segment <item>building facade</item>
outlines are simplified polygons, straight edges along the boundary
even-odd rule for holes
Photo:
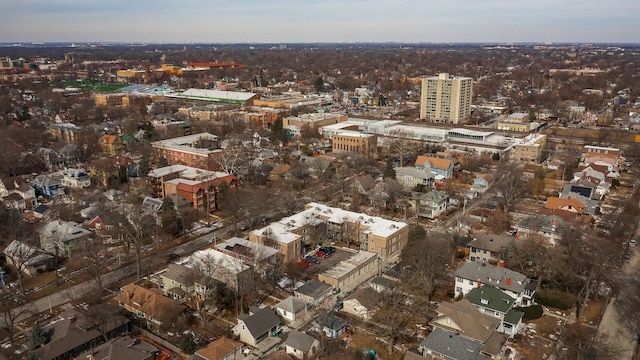
[[[222,152],[219,148],[218,137],[208,133],[199,133],[175,138],[158,141],[152,143],[155,160],[158,162],[163,157],[169,165],[183,165],[206,170],[216,170],[220,168],[219,159]]]
[[[447,73],[441,73],[437,76],[422,78],[422,86],[420,106],[420,118],[427,119],[432,119],[436,121],[457,124],[464,121],[469,118],[471,111],[472,85],[473,79],[466,77],[460,77],[452,76]]]
[[[343,131],[332,136],[332,148],[334,152],[348,152],[369,157],[375,157],[377,153],[377,144],[376,137],[371,134],[366,134],[355,131]]]

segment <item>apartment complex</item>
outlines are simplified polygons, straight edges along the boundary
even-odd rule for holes
[[[530,134],[513,145],[512,159],[518,162],[530,162],[539,163],[542,159],[543,151],[545,147],[547,136],[543,134]]]
[[[472,86],[473,80],[467,77],[460,77],[452,76],[447,73],[441,73],[437,76],[422,78],[422,83],[420,107],[420,118],[456,124],[465,121],[469,116],[471,112]]]
[[[223,151],[219,148],[217,136],[207,133],[199,133],[180,137],[153,142],[152,145],[156,162],[163,158],[166,160],[169,165],[183,165],[206,170],[218,170],[220,166],[217,160]]]
[[[290,130],[293,134],[299,135],[301,130],[305,127],[307,127],[312,130],[319,130],[321,127],[342,122],[347,121],[348,117],[346,114],[338,113],[311,113],[307,114],[303,114],[298,116],[291,116],[283,119],[283,127]]]
[[[377,153],[377,143],[376,136],[371,134],[366,134],[356,131],[343,131],[332,136],[332,148],[334,152],[348,152],[369,157],[374,157]]]

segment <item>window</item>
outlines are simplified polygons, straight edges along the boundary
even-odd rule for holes
[[[456,287],[456,293],[462,293],[462,288],[460,287]]]

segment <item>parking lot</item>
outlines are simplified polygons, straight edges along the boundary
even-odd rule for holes
[[[314,275],[321,273],[330,268],[341,261],[348,258],[354,254],[352,251],[341,249],[343,248],[336,248],[336,251],[329,257],[325,259],[319,258],[320,262],[317,264],[313,264],[308,268],[304,270],[307,273]]]

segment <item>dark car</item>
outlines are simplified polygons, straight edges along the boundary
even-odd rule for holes
[[[268,216],[262,216],[261,218],[260,216],[260,221],[263,222],[263,223],[268,221],[272,219]]]
[[[341,310],[343,307],[344,306],[343,301],[338,301],[332,308],[332,310],[333,312],[337,312]]]
[[[305,257],[306,260],[312,263],[319,264],[317,263],[321,263],[320,262],[319,258],[316,257],[311,255],[309,255]]]
[[[245,230],[249,229],[249,225],[245,224],[243,224],[240,226],[240,230],[242,231],[246,231]]]
[[[334,253],[336,251],[335,247],[331,246],[322,246],[324,247],[320,247],[319,250],[325,253],[330,254]]]
[[[623,260],[625,263],[629,263],[630,261],[630,254],[626,253],[628,254],[624,254],[623,259]]]

